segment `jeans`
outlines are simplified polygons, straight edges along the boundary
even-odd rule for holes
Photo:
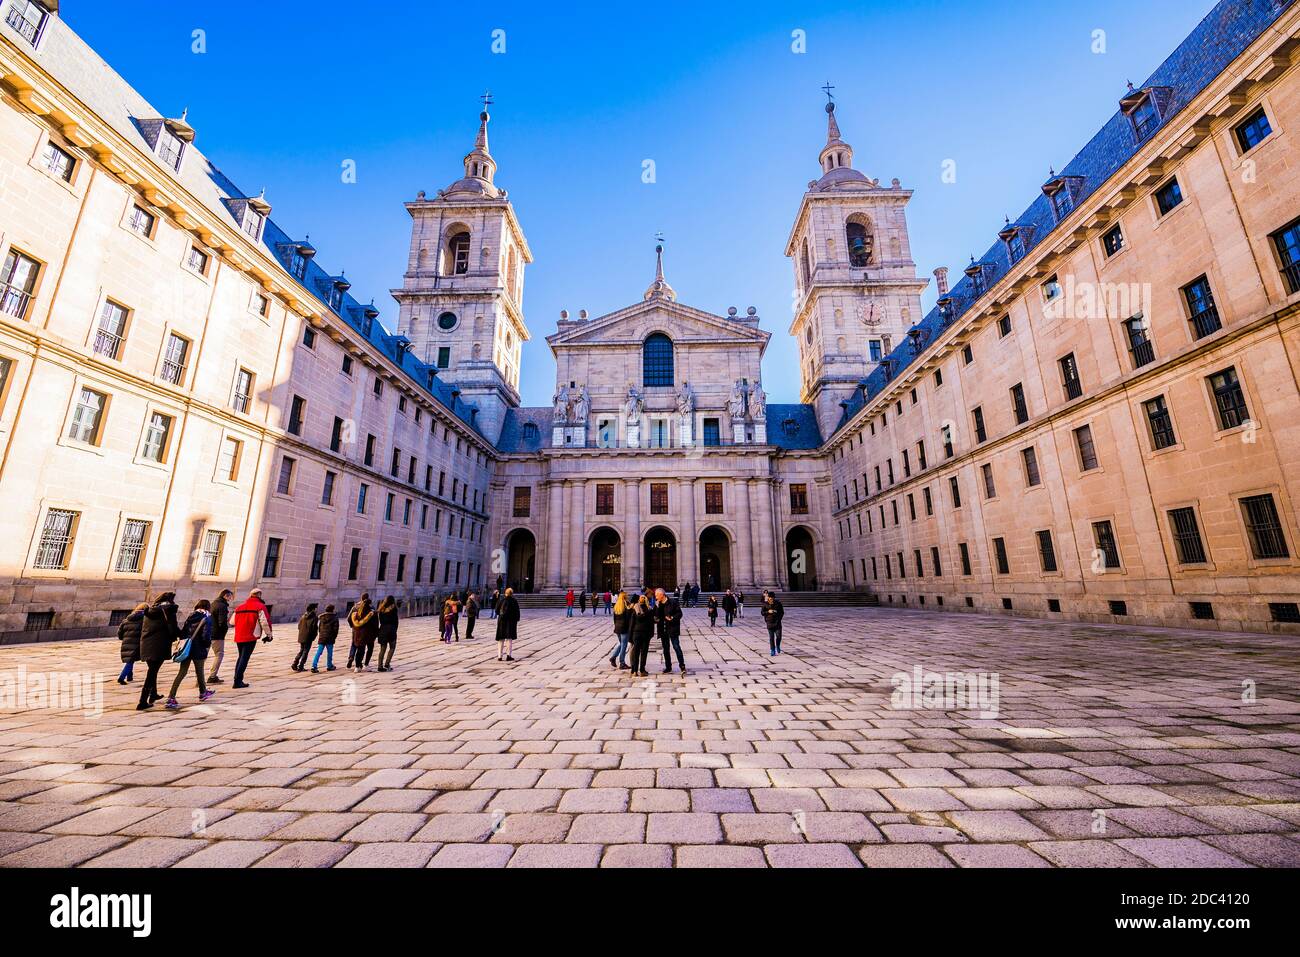
[[[568,604],[566,613],[566,617],[572,617],[573,613],[573,606]]]
[[[681,671],[686,671],[678,634],[660,635],[664,658],[665,673],[671,671],[670,644],[671,642],[671,649],[675,651],[678,663]]]
[[[710,628],[716,627],[716,619],[717,617],[716,612],[712,612],[709,614]]]
[[[237,644],[237,658],[234,675],[234,686],[244,684],[245,673],[252,655],[259,641],[254,640]]]
[[[333,654],[334,646],[332,645],[318,645],[312,663],[313,670],[317,668],[321,657],[322,652],[326,652],[327,658],[327,668],[333,668]]]
[[[729,627],[733,625],[735,616],[735,613],[731,610],[725,610],[725,625]]]
[[[224,660],[224,651],[225,639],[216,639],[211,642],[211,649],[213,660],[208,680],[212,683],[218,676],[219,670]]]
[[[119,676],[119,681],[129,681],[133,679],[133,668],[134,662],[126,662]]]
[[[782,631],[780,624],[768,629],[771,653],[780,653],[781,649]]]
[[[158,674],[164,661],[158,660],[156,661],[147,661],[147,674],[141,689],[140,699],[139,703],[143,705],[152,704],[154,698],[158,697],[157,684]]]
[[[645,673],[647,665],[650,641],[650,636],[648,635],[643,638],[638,637],[632,641],[632,647],[633,657],[631,665],[631,670],[636,673]]]
[[[350,646],[347,667],[352,668],[355,663],[358,668],[364,663],[365,653],[365,648],[364,644],[357,644],[355,643]]]
[[[188,659],[180,664],[178,672],[172,684],[168,698],[175,699],[181,684],[191,667],[192,660]],[[204,660],[193,661],[195,676],[200,694],[206,693],[206,685],[204,677]]]
[[[623,633],[621,634],[616,634],[616,642],[610,656],[611,660],[617,658],[620,664],[627,665],[626,657],[629,640],[629,633]]]

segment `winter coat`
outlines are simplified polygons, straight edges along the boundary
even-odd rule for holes
[[[237,607],[234,613],[235,642],[239,644],[254,642],[262,638],[269,640],[272,634],[267,605],[258,597],[253,595]]]
[[[711,596],[708,601],[707,606],[708,616],[711,618],[716,618],[718,613],[718,602],[716,597]]]
[[[620,635],[628,634],[631,626],[632,614],[632,605],[626,605],[624,611],[620,613],[616,612],[613,616],[613,629],[615,634]]]
[[[722,607],[724,611],[733,612],[736,610],[737,604],[735,597],[731,595],[724,595],[722,602]]]
[[[298,622],[297,631],[300,646],[309,646],[316,640],[318,629],[318,615],[314,612],[303,612]]]
[[[211,617],[209,613],[202,610],[196,609],[187,618],[181,629],[181,640],[188,639],[190,643],[190,660],[196,662],[204,661],[208,656],[211,640]]]
[[[631,613],[631,637],[634,642],[648,644],[655,628],[655,616],[653,610],[647,608],[643,609],[638,606]]]
[[[349,622],[352,628],[352,638],[353,644],[362,646],[375,642],[378,632],[378,625],[377,612],[373,605],[367,602],[354,607],[349,615]]]
[[[392,606],[381,605],[377,613],[378,624],[377,633],[378,641],[382,644],[394,643],[397,639],[399,616],[397,607],[394,603]]]
[[[121,660],[125,663],[134,662],[140,660],[140,644],[144,615],[143,611],[133,613],[119,624],[118,637],[121,644]]]
[[[575,602],[575,593],[571,590],[566,593],[566,607],[572,607]]]
[[[515,640],[517,636],[518,623],[520,619],[520,609],[517,599],[511,595],[503,598],[500,603],[499,614],[497,621],[496,639],[500,641],[509,640]]]
[[[212,641],[223,641],[226,637],[229,626],[229,605],[227,600],[220,597],[213,601],[211,613],[212,623],[211,631],[212,635]]]
[[[659,637],[664,638],[679,637],[682,613],[680,605],[675,597],[669,596],[655,607],[654,616]]]
[[[478,617],[480,610],[479,602],[477,598],[469,598],[464,606],[466,618],[472,621]]]
[[[319,646],[333,646],[337,638],[339,627],[339,622],[336,614],[332,612],[322,612],[317,619],[317,633]]]
[[[177,606],[171,602],[151,605],[143,614],[143,619],[140,642],[140,660],[148,662],[162,662],[171,657],[173,643],[181,632],[177,622]]]
[[[762,614],[769,629],[774,629],[780,626],[784,613],[783,605],[779,599],[773,599],[770,605],[765,602],[762,606]]]

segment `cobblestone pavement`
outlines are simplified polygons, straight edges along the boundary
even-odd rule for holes
[[[181,712],[133,710],[139,685],[118,687],[116,640],[0,647],[0,866],[246,866],[1295,866],[1300,864],[1300,660],[1294,638],[1100,626],[882,609],[789,610],[783,656],[770,658],[762,622],[751,613],[732,629],[709,630],[702,610],[691,609],[682,642],[691,672],[666,677],[654,643],[650,680],[610,669],[610,618],[526,611],[514,663],[497,662],[493,621],[481,620],[475,641],[436,643],[429,618],[404,622],[394,673],[291,673],[292,628],[254,654],[247,691],[223,685],[209,706],[198,706],[192,680],[183,688]],[[892,675],[927,671],[997,674],[997,713],[894,706]],[[15,704],[39,705],[37,677],[76,670],[103,676],[104,711],[91,717],[81,708],[14,711]]]

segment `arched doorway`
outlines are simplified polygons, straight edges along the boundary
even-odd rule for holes
[[[535,583],[536,539],[529,530],[520,528],[513,531],[508,537],[506,543],[507,562],[506,567],[506,585],[522,593],[532,593]]]
[[[707,592],[717,592],[731,587],[730,542],[728,535],[721,527],[714,525],[708,527],[701,533],[699,542],[700,568],[700,587]]]
[[[663,588],[669,592],[677,586],[676,540],[671,531],[661,526],[656,526],[646,533],[644,544],[644,570],[645,584],[652,588]]]
[[[786,548],[788,587],[790,591],[813,591],[817,589],[817,575],[814,540],[810,531],[805,526],[793,526],[786,535]]]
[[[615,594],[621,586],[622,569],[621,564],[621,540],[617,531],[606,526],[598,529],[592,534],[590,541],[590,558],[588,586],[596,593],[608,591]]]

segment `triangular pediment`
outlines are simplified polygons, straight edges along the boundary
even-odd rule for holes
[[[583,345],[639,343],[654,332],[665,332],[676,342],[730,342],[766,346],[770,333],[757,327],[755,322],[718,316],[665,298],[657,298],[641,302],[590,320],[561,322],[559,331],[546,338],[552,348]]]

